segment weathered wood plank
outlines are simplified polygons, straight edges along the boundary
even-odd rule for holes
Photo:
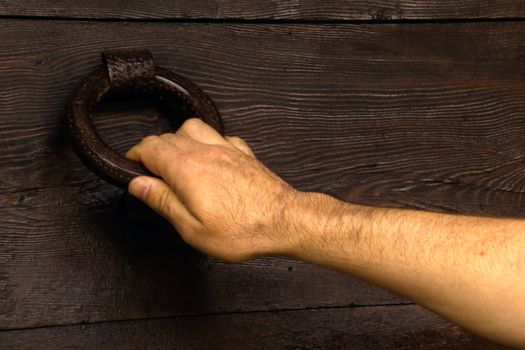
[[[438,349],[506,349],[488,342],[470,334],[417,306],[350,308],[326,310],[287,311],[175,318],[167,319],[80,325],[0,332],[0,342],[3,350],[74,349],[282,349]]]
[[[299,189],[328,192],[342,199],[363,203],[501,216],[524,216],[524,111],[525,69],[522,58],[525,24],[515,23],[340,25],[318,25],[110,23],[2,20],[1,24],[0,61],[0,192],[0,328],[6,329],[71,323],[209,313],[314,307],[398,303],[402,300],[383,291],[324,269],[278,259],[264,259],[240,265],[227,265],[200,257],[179,242],[163,224],[151,220],[135,222],[125,214],[121,192],[95,178],[75,157],[63,135],[62,112],[67,95],[79,79],[99,63],[98,53],[104,48],[149,47],[160,64],[192,78],[209,93],[223,113],[227,133],[244,137],[262,161]],[[161,130],[154,109],[129,116],[110,119],[113,109],[100,122],[107,140],[122,152],[145,133]]]
[[[114,18],[137,19],[240,19],[244,20],[261,19],[310,20],[375,20],[408,19],[519,18],[525,16],[525,6],[522,0],[499,0],[495,1],[485,0],[438,0],[430,1],[400,0],[376,0],[354,1],[337,0],[325,1],[317,0],[293,1],[256,0],[236,1],[232,0],[164,1],[130,0],[118,3],[100,0],[82,1],[52,0],[27,0],[23,1],[1,0],[0,5],[0,16],[34,16],[76,18]]]

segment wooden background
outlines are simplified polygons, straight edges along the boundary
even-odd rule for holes
[[[182,243],[164,221],[142,210],[123,193],[94,176],[72,153],[64,132],[64,105],[70,91],[82,77],[100,64],[100,50],[118,48],[149,48],[158,64],[186,76],[201,85],[221,109],[227,134],[243,136],[264,163],[300,190],[323,191],[349,202],[480,215],[524,217],[525,199],[525,98],[525,1],[242,1],[90,1],[0,1],[0,349],[179,349],[340,348],[369,349],[501,349],[400,297],[337,272],[280,258],[264,258],[234,266],[202,256]],[[100,107],[96,123],[106,142],[122,152],[148,133],[160,133],[163,128],[159,110],[140,101],[114,101]]]

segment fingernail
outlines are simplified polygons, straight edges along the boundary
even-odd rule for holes
[[[146,179],[142,177],[135,177],[130,183],[128,189],[131,194],[139,199],[143,200],[144,201],[147,197],[149,191],[151,187],[151,183]]]

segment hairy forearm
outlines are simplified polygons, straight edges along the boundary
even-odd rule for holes
[[[525,236],[525,221],[519,220],[471,217],[406,210],[378,208],[346,204],[323,194],[305,194],[295,215],[301,218],[292,225],[293,234],[298,238],[292,253],[298,259],[341,270],[403,295],[459,324],[491,339],[516,346],[525,347]]]
[[[297,192],[258,161],[248,145],[241,139],[233,137],[224,138],[213,129],[197,119],[189,119],[175,133],[147,137],[127,152],[127,158],[142,163],[160,178],[144,176],[137,177],[129,184],[129,191],[171,222],[185,241],[206,254],[232,262],[242,261],[261,255],[282,254],[344,271],[406,296],[456,322],[492,339],[525,348],[525,279],[522,274],[525,267],[525,221],[467,217],[403,210],[374,208],[343,203],[324,194]]]

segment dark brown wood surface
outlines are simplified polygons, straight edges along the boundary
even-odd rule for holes
[[[5,350],[72,349],[256,349],[420,349],[434,349],[438,350],[451,349],[505,349],[466,332],[417,306],[406,306],[283,311],[159,319],[52,327],[36,329],[0,332],[0,343]]]
[[[337,0],[303,0],[299,1],[251,0],[240,1],[232,0],[204,0],[164,1],[133,0],[121,1],[116,5],[114,1],[96,0],[85,1],[51,0],[28,0],[24,1],[2,0],[0,4],[0,16],[27,16],[50,17],[83,18],[156,19],[179,19],[224,20],[239,19],[243,20],[268,19],[333,20],[391,20],[414,19],[469,19],[520,18],[525,15],[525,3],[520,0],[444,0],[425,1],[409,0],[369,0],[359,1]]]
[[[344,200],[360,203],[482,215],[523,217],[525,181],[524,150],[525,69],[522,58],[525,22],[355,24],[165,23],[29,20],[0,20],[0,252],[0,330],[0,344],[29,349],[39,339],[42,348],[66,348],[69,340],[85,348],[90,344],[125,348],[127,338],[135,345],[162,344],[191,348],[193,344],[212,347],[267,347],[292,347],[298,331],[297,347],[330,348],[330,344],[363,348],[420,348],[475,348],[477,342],[463,331],[389,293],[338,273],[280,258],[267,258],[233,266],[203,257],[180,242],[174,232],[160,220],[135,208],[133,202],[89,172],[72,152],[64,135],[63,108],[68,94],[79,79],[99,64],[101,49],[148,47],[159,64],[189,77],[205,89],[223,113],[227,133],[245,138],[263,162],[298,189],[326,192]],[[143,135],[162,130],[157,111],[137,101],[120,108],[110,104],[102,108],[97,122],[106,141],[122,153]],[[223,335],[211,334],[216,319],[241,332]],[[206,336],[184,331],[202,322]]]

